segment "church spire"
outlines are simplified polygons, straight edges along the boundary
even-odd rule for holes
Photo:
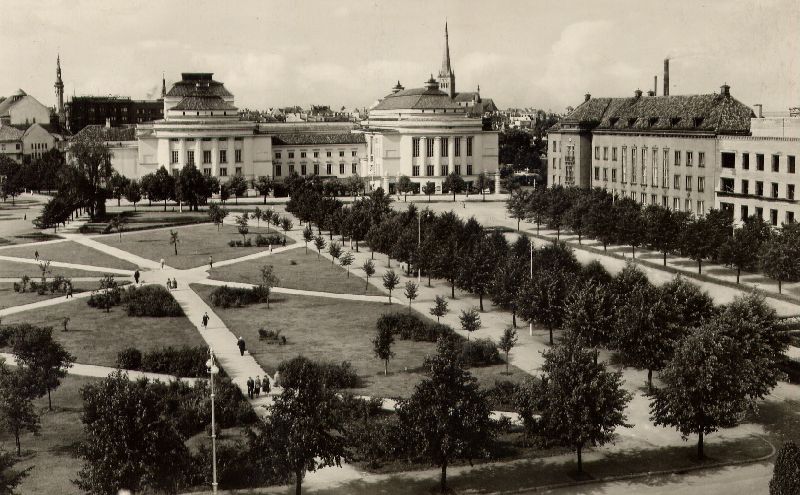
[[[166,90],[165,75],[163,71],[162,73],[162,90],[161,94],[162,100],[166,95]]]
[[[65,119],[64,104],[64,85],[62,80],[62,76],[60,64],[60,54],[57,54],[57,71],[56,81],[54,85],[57,102],[56,110],[60,122],[64,123]]]
[[[451,66],[449,48],[449,39],[448,26],[446,21],[445,26],[445,40],[444,51],[441,68],[438,77],[440,89],[448,93],[452,99],[455,95],[455,75]]]

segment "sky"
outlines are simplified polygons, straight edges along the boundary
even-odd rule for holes
[[[179,79],[181,72],[211,72],[235,95],[238,108],[265,109],[278,106],[324,104],[337,108],[366,107],[389,92],[398,80],[407,88],[420,86],[441,67],[445,21],[449,24],[451,60],[458,90],[474,91],[479,83],[482,97],[492,97],[499,108],[534,107],[558,112],[581,103],[586,92],[596,96],[631,96],[636,89],[650,90],[657,74],[660,95],[664,57],[671,57],[670,94],[716,93],[724,82],[731,86],[731,95],[748,105],[762,103],[766,111],[782,111],[800,104],[800,0],[675,0],[665,1],[617,0],[435,0],[192,1],[109,0],[31,1],[0,0],[0,95],[9,95],[20,87],[46,105],[54,105],[55,59],[60,52],[66,95],[122,95],[137,98],[158,97],[163,72],[168,84]]]

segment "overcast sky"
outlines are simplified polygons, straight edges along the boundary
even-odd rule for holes
[[[0,95],[8,95],[20,87],[47,105],[54,105],[55,55],[60,51],[67,96],[116,94],[142,98],[159,94],[162,70],[168,83],[179,78],[182,71],[210,71],[235,95],[237,107],[259,108],[291,105],[366,106],[387,93],[398,79],[407,87],[417,87],[442,64],[444,19],[448,19],[452,65],[457,77],[457,89],[472,91],[480,83],[481,95],[494,98],[499,107],[531,106],[558,111],[581,102],[586,91],[595,96],[628,96],[637,88],[652,89],[654,74],[659,76],[659,95],[664,56],[671,56],[670,94],[712,93],[727,81],[733,96],[748,104],[763,103],[766,110],[781,110],[800,104],[800,0],[774,0],[566,1],[464,0],[354,1],[205,1],[73,0],[60,2],[0,0]]]

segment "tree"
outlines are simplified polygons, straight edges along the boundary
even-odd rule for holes
[[[118,282],[115,279],[113,274],[104,274],[99,284],[99,289],[103,294],[103,302],[105,306],[106,313],[110,312],[110,308],[112,305],[112,299],[116,299],[116,296],[120,291]]]
[[[635,258],[636,254],[636,247],[641,246],[645,239],[645,229],[640,206],[632,198],[621,198],[615,202],[613,208],[615,212],[614,216],[616,219],[618,242],[630,245],[632,249],[632,257]]]
[[[485,201],[485,190],[490,186],[490,182],[485,172],[481,171],[479,175],[477,176],[475,185],[478,189],[482,195],[482,201]]]
[[[322,248],[323,250],[326,246],[326,242],[324,238],[322,236],[318,235],[319,236],[316,236],[314,240],[314,244],[318,251],[318,261],[319,259],[321,254]]]
[[[173,176],[162,165],[152,176],[152,178],[147,181],[148,188],[146,190],[149,200],[158,202],[159,201],[164,201],[164,211],[166,211],[167,204],[167,200],[174,199],[175,196],[176,182]]]
[[[686,226],[682,236],[681,242],[683,249],[691,259],[697,261],[698,267],[698,274],[702,273],[702,261],[713,256],[716,251],[712,239],[708,234],[708,224],[705,217],[692,219]]]
[[[266,292],[266,297],[267,309],[269,309],[269,296],[273,287],[274,287],[280,283],[279,279],[275,273],[273,265],[263,265],[260,269],[261,278],[261,282],[260,286]]]
[[[436,186],[434,182],[428,181],[427,181],[424,186],[423,186],[421,191],[422,193],[427,195],[428,197],[428,201],[430,204],[431,199],[431,195],[435,193],[436,191]]]
[[[604,286],[592,281],[573,290],[566,301],[563,323],[566,330],[571,333],[573,338],[577,339],[583,347],[593,348],[594,362],[597,363],[598,355],[598,347],[610,342],[613,334],[615,319],[616,297]]]
[[[643,220],[645,231],[646,242],[653,248],[661,252],[663,256],[663,266],[666,266],[667,254],[672,251],[678,248],[680,244],[680,237],[688,220],[688,215],[684,212],[673,211],[666,207],[655,205],[648,205],[643,212]]]
[[[782,293],[782,282],[800,280],[800,227],[795,224],[784,224],[781,230],[763,244],[760,257],[760,264],[765,274],[778,282],[779,293]]]
[[[306,227],[303,232],[303,237],[305,244],[305,251],[307,254],[307,251],[308,243],[314,240],[314,235],[312,230],[310,224],[307,224]]]
[[[517,324],[516,319],[518,308],[518,296],[525,279],[528,278],[529,271],[518,256],[513,253],[510,253],[498,261],[498,266],[494,274],[490,289],[491,298],[493,303],[498,306],[511,312],[512,316],[512,326],[516,328]],[[527,243],[527,247],[523,247],[526,257],[529,251],[530,244],[527,237],[521,236],[518,238]]]
[[[174,492],[189,465],[189,453],[166,408],[163,391],[146,379],[130,380],[126,374],[118,370],[102,380],[85,386],[81,390],[85,439],[79,446],[78,453],[85,462],[78,474],[76,484],[82,491],[97,495],[114,493],[121,488],[126,488],[134,492]]]
[[[480,316],[478,312],[475,308],[471,308],[466,311],[462,310],[459,318],[462,329],[467,332],[468,340],[469,340],[471,333],[479,329],[481,324]]]
[[[176,199],[186,202],[189,206],[189,210],[199,211],[199,205],[206,203],[207,199],[213,194],[212,186],[205,175],[193,164],[189,163],[182,168],[176,182]]]
[[[408,299],[409,307],[408,309],[410,314],[412,301],[418,297],[418,288],[417,284],[412,281],[409,281],[405,283],[404,296]]]
[[[253,187],[257,190],[259,194],[263,196],[264,204],[266,204],[266,201],[269,194],[274,188],[274,183],[269,177],[263,176],[259,176],[257,180],[254,182]]]
[[[245,178],[241,175],[236,174],[228,182],[229,189],[232,192],[236,199],[236,204],[238,204],[238,198],[246,195],[247,191],[247,182]]]
[[[347,272],[347,276],[349,279],[349,266],[353,264],[354,259],[354,255],[349,251],[342,254],[339,260],[341,266],[346,268]]]
[[[800,493],[800,449],[794,442],[790,440],[781,447],[776,457],[774,466],[773,475],[769,483],[770,495],[790,495]]]
[[[276,397],[265,420],[259,424],[258,433],[252,440],[252,451],[257,453],[261,469],[283,469],[294,474],[296,495],[302,494],[302,481],[306,472],[329,466],[339,466],[346,457],[345,440],[341,433],[340,400],[332,389],[327,386],[318,366],[307,360],[301,360],[294,372],[296,376],[290,385],[285,383],[283,392]]]
[[[437,353],[424,361],[424,368],[429,371],[429,377],[417,384],[411,397],[399,402],[397,410],[401,426],[408,433],[410,442],[425,456],[441,468],[440,489],[444,493],[447,488],[447,468],[451,461],[457,459],[471,460],[486,454],[486,449],[494,437],[494,431],[489,415],[489,405],[484,392],[480,390],[476,380],[464,367],[459,355],[459,350],[451,339],[444,337],[437,342]]]
[[[174,230],[170,230],[170,238],[169,243],[174,246],[174,250],[176,257],[178,253],[177,248],[179,241],[179,235],[178,231]]]
[[[121,204],[121,198],[123,197],[125,190],[129,184],[130,180],[125,177],[121,175],[116,171],[113,171],[110,179],[107,184],[111,192],[111,196],[116,199],[118,203],[118,208]]]
[[[342,253],[342,249],[341,245],[337,242],[331,242],[328,248],[328,254],[330,254],[332,258],[331,263],[334,264],[335,260],[338,260]]]
[[[14,470],[13,467],[16,462],[11,454],[6,452],[0,451],[0,494],[5,495],[13,495],[19,492],[14,491],[17,487],[33,468],[32,466],[22,470]]]
[[[293,223],[290,218],[286,217],[282,217],[280,221],[280,224],[281,228],[284,232],[284,245],[286,244],[287,240],[287,234],[293,227]],[[273,216],[273,220],[275,220],[275,216]]]
[[[565,215],[571,206],[572,193],[561,186],[553,186],[548,192],[548,202],[546,214],[547,223],[550,228],[556,229],[557,235],[557,239],[560,239],[560,230],[564,223]]]
[[[514,327],[510,326],[505,328],[503,335],[498,343],[498,348],[505,353],[506,357],[506,375],[510,374],[509,371],[509,354],[518,341],[517,333]]]
[[[759,216],[751,216],[745,220],[743,225],[735,229],[733,235],[721,246],[718,254],[721,262],[737,269],[736,283],[739,283],[741,270],[753,270],[758,267],[759,258],[752,253],[761,253],[762,247],[772,234],[771,227]]]
[[[369,278],[375,274],[375,269],[374,264],[372,260],[366,260],[362,266],[362,270],[364,271],[366,278],[365,288],[365,292],[368,290]]]
[[[231,192],[230,184],[226,182],[221,184],[219,189],[219,193],[220,201],[224,204],[230,198]]]
[[[437,317],[437,322],[439,322],[441,317],[445,316],[448,312],[448,302],[444,297],[437,295],[435,298],[435,303],[433,307],[429,311],[430,314]]]
[[[506,207],[511,217],[517,220],[517,231],[520,231],[520,224],[521,220],[525,219],[527,214],[527,204],[529,196],[527,192],[519,190],[521,191],[516,191],[510,194],[506,203]]]
[[[119,235],[120,242],[122,237],[122,232],[123,232],[127,223],[127,219],[121,213],[112,217],[109,221],[109,226],[112,230],[116,230]]]
[[[622,372],[607,372],[605,365],[594,363],[592,353],[582,348],[576,340],[568,339],[563,343],[545,352],[541,378],[533,382],[531,395],[535,404],[535,409],[540,412],[539,418],[531,420],[526,417],[526,426],[535,433],[559,445],[572,447],[576,451],[578,472],[582,473],[582,449],[588,446],[600,446],[613,441],[615,429],[620,426],[631,427],[626,423],[625,408],[632,396],[622,388]]]
[[[73,165],[80,173],[88,187],[86,199],[89,207],[90,215],[94,218],[105,214],[105,201],[106,197],[103,185],[111,180],[113,170],[111,162],[112,153],[105,141],[104,130],[98,127],[87,127],[73,137],[70,141],[70,155]]]
[[[481,238],[481,240],[473,245],[463,256],[458,277],[458,283],[461,288],[479,296],[479,305],[480,311],[484,311],[483,300],[485,295],[489,292],[495,273],[497,260],[498,256],[493,247],[485,238]]]
[[[410,178],[405,175],[401,175],[396,185],[396,188],[399,193],[404,195],[404,202],[406,201],[408,192],[413,192],[413,185]]]
[[[57,388],[60,384],[62,379],[66,377],[67,371],[76,359],[60,343],[52,338],[52,327],[39,327],[27,326],[26,328],[17,330],[14,335],[12,350],[18,364],[29,371],[39,396],[46,394],[48,398],[48,409],[52,411],[51,391]]]
[[[229,214],[228,210],[222,207],[215,203],[212,203],[208,209],[208,214],[209,218],[218,228],[218,232],[225,219]]]
[[[249,232],[248,220],[248,216],[246,212],[241,215],[237,215],[235,218],[235,222],[237,226],[238,233],[243,236],[243,244],[246,240],[246,237]]]
[[[456,198],[456,194],[462,193],[466,188],[466,184],[463,178],[459,175],[454,172],[448,175],[445,179],[442,185],[442,188],[445,189],[453,194],[453,201],[455,202]]]
[[[547,268],[541,271],[522,286],[517,298],[517,305],[520,316],[525,320],[531,322],[535,321],[546,326],[549,332],[550,345],[553,345],[553,328],[561,328],[566,300],[570,290],[568,276],[563,270]]]
[[[394,337],[392,331],[392,329],[385,325],[378,325],[376,328],[376,335],[372,342],[375,356],[384,361],[385,367],[385,376],[388,376],[388,364],[390,359],[395,356],[391,348],[394,342]]]
[[[21,454],[20,434],[25,430],[36,434],[40,428],[40,422],[31,399],[31,378],[25,370],[21,369],[11,371],[6,368],[4,362],[0,361],[0,427],[14,435],[18,458]]]
[[[385,272],[382,278],[384,288],[389,291],[389,304],[391,304],[391,299],[392,291],[396,288],[400,281],[399,276],[395,273],[393,269],[390,269],[386,272]]]
[[[142,187],[139,181],[131,180],[124,192],[125,199],[134,205],[134,210],[136,210],[137,203],[141,201],[142,197]]]
[[[260,227],[260,222],[263,217],[263,213],[259,207],[255,207],[254,211],[251,214],[251,218],[255,219],[257,222],[257,227]]]

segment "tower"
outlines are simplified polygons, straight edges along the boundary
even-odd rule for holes
[[[456,93],[455,82],[455,75],[451,67],[450,61],[448,28],[446,22],[445,27],[445,44],[442,65],[438,76],[439,88],[447,93],[452,98],[454,98]]]
[[[166,90],[165,73],[162,72],[162,83],[161,98],[163,99],[166,95]]]
[[[59,120],[62,124],[65,122],[64,103],[64,85],[62,79],[60,63],[60,53],[57,56],[57,74],[56,81],[54,85],[57,101],[57,105],[56,109]]]

